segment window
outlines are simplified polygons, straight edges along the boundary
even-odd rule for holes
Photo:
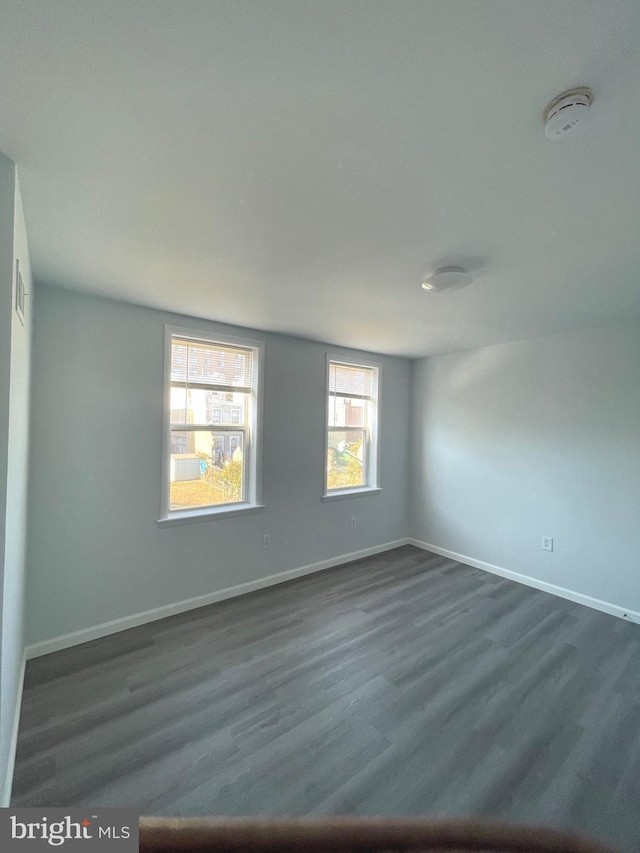
[[[378,475],[379,470],[378,451],[378,394],[381,365],[363,364],[345,358],[328,356],[328,385],[325,482],[325,496],[352,493],[356,491],[369,492],[379,490]]]
[[[260,383],[264,346],[259,342],[226,337],[207,338],[199,331],[166,326],[166,366],[165,443],[161,521],[185,519],[246,510],[260,506],[260,432],[261,410]]]

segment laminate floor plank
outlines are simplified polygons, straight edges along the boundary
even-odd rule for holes
[[[640,847],[640,626],[409,546],[404,547],[29,661],[26,672],[12,803],[16,806],[134,806],[144,814],[183,815],[484,815],[574,828],[630,851]]]

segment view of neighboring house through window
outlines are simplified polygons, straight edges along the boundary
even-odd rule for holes
[[[346,360],[339,360],[328,357],[328,392],[326,493],[346,489],[369,489],[378,487],[378,446],[377,435],[378,416],[377,407],[379,376],[379,366],[352,363]]]
[[[236,339],[211,340],[188,334],[188,329],[183,333],[171,332],[166,341],[170,348],[168,378],[169,410],[167,428],[167,457],[165,461],[165,494],[163,512],[164,517],[180,512],[210,509],[256,502],[256,476],[257,392],[260,346],[235,344]]]

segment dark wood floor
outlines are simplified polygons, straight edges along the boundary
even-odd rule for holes
[[[28,662],[13,799],[13,806],[136,806],[142,813],[170,815],[300,815],[304,814],[487,815],[573,827],[632,850],[640,843],[640,627],[409,546]]]

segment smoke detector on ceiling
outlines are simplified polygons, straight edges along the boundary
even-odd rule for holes
[[[588,87],[579,87],[565,92],[553,99],[546,108],[544,112],[545,132],[548,139],[555,141],[562,139],[576,129],[586,118],[590,107],[593,101],[593,93]]]

